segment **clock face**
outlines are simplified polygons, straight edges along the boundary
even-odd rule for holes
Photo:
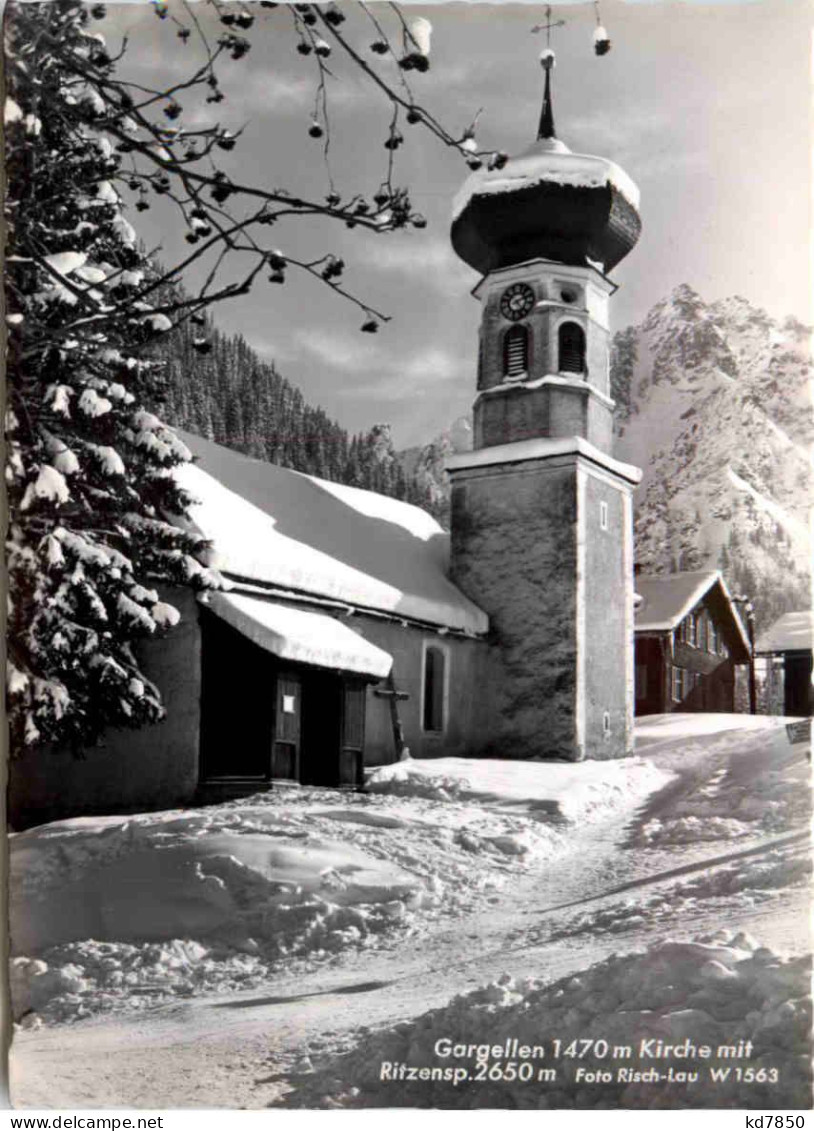
[[[500,308],[504,317],[511,321],[517,321],[525,317],[533,307],[535,300],[534,292],[530,286],[524,283],[515,283],[508,287],[501,297]]]

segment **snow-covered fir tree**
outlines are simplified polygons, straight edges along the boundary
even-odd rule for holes
[[[268,230],[279,214],[312,220],[315,215],[380,234],[426,223],[412,208],[408,190],[393,182],[402,120],[427,129],[474,167],[490,157],[473,152],[470,134],[455,138],[415,102],[407,82],[393,84],[349,45],[339,8],[265,3],[239,11],[209,0],[219,30],[213,43],[190,7],[154,3],[155,17],[166,22],[168,39],[184,50],[194,32],[204,60],[174,86],[151,90],[121,78],[121,60],[98,30],[106,15],[104,5],[55,0],[47,4],[12,3],[6,11],[8,97],[5,108],[7,181],[8,461],[10,611],[8,697],[13,750],[50,741],[81,747],[109,725],[140,725],[161,718],[160,694],[140,670],[133,644],[174,626],[179,614],[155,587],[163,582],[208,587],[219,581],[199,560],[204,546],[176,524],[189,502],[172,474],[190,453],[154,411],[161,400],[162,364],[154,342],[186,323],[195,352],[205,356],[213,348],[204,309],[216,301],[241,295],[260,277],[283,284],[292,271],[300,270],[362,309],[362,331],[375,332],[386,317],[343,287],[343,263],[330,253],[306,261],[269,243]],[[310,137],[327,136],[329,128],[323,69],[332,44],[346,47],[350,66],[362,71],[392,107],[391,124],[382,143],[384,178],[372,199],[329,192],[323,200],[305,200],[286,191],[239,183],[219,166],[219,158],[235,149],[239,136],[218,124],[183,130],[181,98],[221,103],[218,66],[244,57],[251,45],[247,34],[260,10],[265,18],[288,20],[287,40],[267,26],[271,46],[282,44],[313,66],[318,100]],[[160,199],[183,220],[188,255],[164,268],[144,253],[130,219]],[[428,70],[429,37],[392,7],[399,46],[381,28],[374,57],[393,54],[403,70]],[[237,401],[225,426],[244,437],[248,429]],[[328,458],[317,442],[311,457],[317,466]],[[227,262],[245,264],[239,277],[224,271]],[[184,291],[186,271],[203,268]],[[263,423],[273,436],[275,421]]]
[[[11,62],[5,111],[8,233],[6,283],[9,342],[6,476],[10,515],[8,557],[10,599],[8,705],[14,748],[51,740],[87,743],[106,725],[139,725],[161,717],[160,694],[139,669],[132,643],[175,625],[179,612],[159,597],[158,581],[211,586],[217,579],[195,559],[202,544],[165,517],[184,512],[188,500],[173,478],[172,467],[190,458],[188,450],[146,406],[155,366],[141,355],[146,344],[172,324],[147,301],[152,270],[125,215],[116,182],[122,164],[103,128],[108,109],[84,71],[101,77],[112,64],[90,28],[86,10],[70,2],[35,6],[8,21]],[[70,52],[78,64],[71,74],[63,64]]]

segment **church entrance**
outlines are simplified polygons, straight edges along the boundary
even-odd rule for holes
[[[304,702],[308,705],[303,722],[302,755],[300,780],[305,784],[332,787],[357,787],[363,782],[366,687],[363,680],[317,669],[306,674],[304,682]]]
[[[233,787],[239,791],[271,785],[276,780],[328,787],[357,787],[363,781],[366,694],[366,679],[310,665],[290,663],[277,658],[204,609],[202,616],[202,671],[200,757],[200,781],[205,786]]]

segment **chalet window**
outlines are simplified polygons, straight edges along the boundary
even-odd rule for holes
[[[505,377],[517,377],[528,371],[529,337],[528,327],[521,325],[513,325],[505,335],[503,345],[503,371]]]
[[[696,627],[696,618],[691,614],[686,620],[686,634],[685,639],[688,644],[695,646],[697,642]]]
[[[710,653],[717,654],[719,649],[719,641],[717,629],[715,623],[710,619],[708,626],[708,649]]]
[[[701,612],[697,614],[696,621],[697,625],[696,633],[697,637],[697,647],[705,651],[707,647],[707,623],[705,614]]]
[[[558,371],[583,374],[585,369],[585,334],[581,326],[573,322],[565,322],[560,325],[558,333],[559,353]]]
[[[423,693],[423,730],[429,732],[442,732],[445,728],[445,709],[447,666],[447,658],[443,650],[436,646],[427,646],[425,651]]]
[[[672,672],[672,699],[677,702],[682,702],[689,690],[689,685],[688,674],[683,668],[673,667]]]

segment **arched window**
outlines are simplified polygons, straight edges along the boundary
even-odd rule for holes
[[[446,657],[443,649],[433,646],[427,646],[425,653],[423,700],[423,727],[424,731],[439,732],[444,731],[445,721],[444,714],[446,667]]]
[[[528,327],[521,325],[514,325],[506,333],[503,344],[503,372],[505,377],[516,377],[528,371],[528,356],[529,352]]]
[[[581,326],[573,322],[565,322],[560,325],[558,334],[559,350],[559,357],[558,372],[584,373],[585,368],[585,335]]]

